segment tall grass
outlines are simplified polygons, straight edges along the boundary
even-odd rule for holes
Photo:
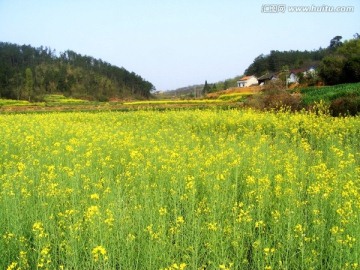
[[[360,228],[359,223],[360,193],[360,117],[335,118],[307,113],[298,114],[230,110],[226,111],[204,110],[200,111],[157,111],[81,113],[60,113],[25,115],[0,115],[0,269],[297,269],[359,269],[360,253]]]

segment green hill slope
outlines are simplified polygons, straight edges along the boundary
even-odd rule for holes
[[[129,72],[125,68],[112,65],[99,59],[79,54],[69,50],[58,55],[49,48],[43,47],[35,48],[28,45],[19,45],[8,43],[0,42],[0,98],[7,98],[33,101],[42,100],[45,94],[59,93],[73,97],[77,97],[94,100],[107,100],[110,98],[121,98],[125,97],[142,98],[146,98],[150,97],[150,92],[155,88],[152,84],[133,72]]]

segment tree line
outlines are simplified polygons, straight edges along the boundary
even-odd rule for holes
[[[24,99],[32,101],[39,101],[43,99],[46,94],[57,93],[61,93],[67,96],[104,101],[114,98],[134,97],[137,98],[149,98],[154,87],[152,84],[133,72],[129,72],[125,68],[112,65],[100,59],[82,55],[70,50],[68,50],[57,55],[55,51],[47,47],[34,48],[29,45],[22,45],[0,42],[0,98],[20,99]]]
[[[341,36],[334,37],[331,42],[331,46],[329,47],[330,53],[323,58],[319,66],[318,71],[319,75],[327,85],[334,85],[344,83],[349,83],[360,82],[360,34],[355,34],[353,39],[341,42]]]
[[[296,69],[300,68],[304,66],[316,65],[328,54],[327,49],[319,48],[318,50],[310,51],[301,51],[297,50],[285,51],[271,50],[269,55],[261,54],[255,58],[252,64],[245,70],[245,74],[252,75],[259,77],[267,73],[275,73],[281,71],[282,67],[287,66],[291,69]]]
[[[325,84],[330,85],[351,82],[360,82],[360,38],[359,34],[355,34],[353,39],[342,42],[342,36],[336,36],[330,40],[330,45],[326,48],[319,48],[318,50],[308,51],[281,51],[273,50],[267,55],[261,54],[255,58],[252,64],[245,70],[245,74],[260,76],[269,73],[279,73],[284,67],[288,67],[290,70],[312,66],[315,67],[320,78]]]

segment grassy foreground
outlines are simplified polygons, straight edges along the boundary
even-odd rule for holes
[[[250,110],[198,110],[192,111],[141,111],[131,112],[65,113],[0,115],[0,269],[358,269],[360,260],[360,117],[335,118],[307,113],[257,112]]]

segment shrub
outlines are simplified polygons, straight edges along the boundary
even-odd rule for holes
[[[268,108],[279,109],[283,107],[287,107],[291,109],[292,111],[297,110],[300,108],[300,102],[301,100],[300,95],[295,94],[291,94],[285,90],[281,90],[274,93],[270,93],[266,95],[264,100],[265,102],[265,107]]]
[[[350,115],[354,116],[359,113],[360,109],[360,97],[358,96],[348,96],[344,97],[338,98],[332,101],[330,105],[330,109],[331,115],[336,116],[346,115]]]
[[[248,106],[263,110],[264,109],[273,109],[277,110],[281,109],[285,107],[293,111],[298,110],[302,107],[300,106],[301,100],[301,96],[296,93],[291,94],[290,92],[285,89],[281,81],[272,81],[263,88],[262,93],[255,95],[246,102]]]

